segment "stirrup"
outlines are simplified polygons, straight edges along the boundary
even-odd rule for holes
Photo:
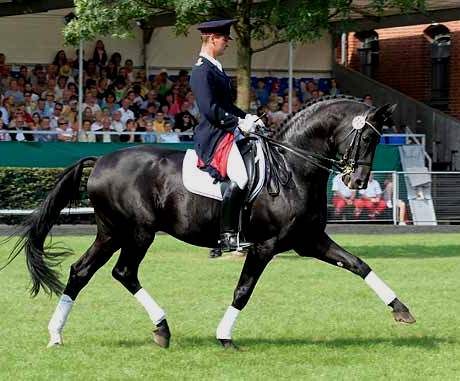
[[[222,252],[242,251],[252,246],[253,244],[245,241],[241,241],[239,237],[239,233],[225,232],[221,234],[219,242]]]

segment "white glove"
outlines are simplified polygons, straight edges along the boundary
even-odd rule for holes
[[[248,134],[254,131],[256,127],[256,126],[265,127],[265,126],[261,118],[256,115],[248,114],[247,113],[244,119],[240,118],[239,119],[238,127],[243,133]]]
[[[258,127],[264,128],[265,126],[264,121],[263,123],[262,117],[260,117],[256,115],[251,114],[247,114],[246,113],[245,120],[249,120],[252,121],[253,124]]]

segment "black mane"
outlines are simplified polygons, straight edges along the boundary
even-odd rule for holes
[[[316,99],[310,100],[303,104],[299,110],[295,112],[290,113],[282,123],[278,129],[274,131],[273,137],[276,139],[280,139],[286,136],[286,133],[292,129],[292,123],[296,121],[300,118],[304,119],[305,121],[320,107],[324,105],[346,100],[354,101],[363,104],[363,99],[349,95],[336,95],[334,96],[324,96]]]

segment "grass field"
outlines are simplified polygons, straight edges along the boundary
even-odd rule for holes
[[[409,307],[418,320],[414,326],[402,326],[393,321],[391,313],[361,279],[345,271],[312,259],[302,259],[291,253],[280,255],[267,268],[248,306],[240,316],[234,331],[234,340],[241,348],[240,352],[223,351],[214,339],[215,328],[229,303],[243,263],[241,258],[230,257],[214,260],[207,259],[207,250],[186,245],[166,236],[158,237],[141,267],[141,281],[167,312],[173,338],[169,350],[157,348],[151,339],[152,326],[144,310],[109,274],[116,258],[99,271],[77,300],[65,330],[63,347],[47,349],[47,324],[58,299],[42,295],[32,300],[27,293],[28,277],[24,260],[20,257],[0,274],[0,380],[300,380],[460,380],[460,234],[382,236],[338,235],[334,238],[349,250],[365,259]],[[92,237],[60,237],[80,255],[90,244]],[[4,263],[11,244],[0,246],[0,263]],[[62,271],[65,278],[74,256],[64,264]]]

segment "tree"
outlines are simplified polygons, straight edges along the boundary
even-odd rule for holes
[[[402,11],[415,10],[423,10],[425,0],[369,0],[369,4],[364,8],[353,6],[353,0],[198,0],[177,0],[173,1],[161,0],[75,0],[77,18],[67,25],[64,32],[66,43],[76,44],[80,38],[89,40],[100,34],[123,38],[129,36],[135,25],[136,20],[146,27],[153,27],[170,22],[175,25],[177,33],[186,33],[190,26],[211,18],[233,18],[237,20],[234,26],[237,51],[237,65],[238,105],[244,109],[248,109],[249,99],[251,66],[252,56],[277,44],[289,41],[298,42],[311,41],[321,36],[329,27],[331,20],[342,20],[344,26],[350,20],[353,11],[367,17],[382,14],[387,8],[396,8]],[[261,46],[254,49],[253,44],[254,40],[261,41]]]

